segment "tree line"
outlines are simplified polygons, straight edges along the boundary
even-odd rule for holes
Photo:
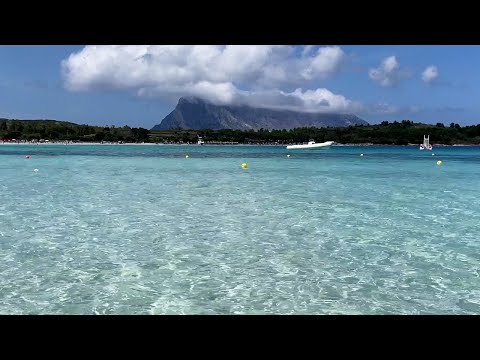
[[[64,141],[99,142],[103,141],[110,142],[149,142],[149,130],[141,128],[131,128],[128,126],[121,127],[109,126],[103,126],[80,125],[68,122],[64,122],[51,120],[18,120],[0,119],[0,140],[16,140],[35,141],[35,140]]]
[[[415,123],[409,120],[389,122],[385,121],[375,125],[362,125],[339,128],[318,128],[312,127],[287,130],[235,130],[231,129],[213,130],[189,130],[175,129],[163,131],[152,131],[142,128],[82,125],[72,123],[49,120],[18,120],[0,119],[0,140],[23,140],[30,141],[43,139],[51,141],[114,142],[122,142],[137,143],[142,142],[165,143],[196,143],[200,135],[206,143],[213,142],[224,142],[244,144],[252,143],[261,144],[281,144],[300,143],[313,140],[317,142],[330,141],[341,143],[362,144],[366,143],[399,145],[418,144],[423,141],[423,135],[430,135],[430,142],[449,145],[456,144],[480,144],[480,124],[462,127],[458,124],[452,123],[446,126],[440,122],[434,125]]]
[[[328,127],[324,128],[297,128],[289,130],[271,130],[261,129],[257,131],[251,130],[234,130],[230,129],[216,130],[175,130],[151,133],[151,138],[158,142],[167,141],[190,143],[197,141],[197,136],[201,136],[205,142],[236,142],[242,144],[254,143],[277,144],[283,144],[302,143],[311,140],[318,142],[331,141],[347,144],[376,144],[397,145],[422,144],[424,135],[430,135],[430,143],[450,145],[455,144],[480,144],[480,125],[462,127],[458,124],[453,123],[447,126],[441,123],[431,125],[415,123],[409,120],[389,122],[385,121],[376,125],[362,125],[339,128]]]

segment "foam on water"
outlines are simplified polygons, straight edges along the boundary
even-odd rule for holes
[[[316,152],[298,151],[289,159],[283,147],[188,147],[189,160],[185,161],[186,148],[181,146],[0,146],[0,313],[9,314],[307,314],[441,314],[480,313],[480,249],[478,224],[480,219],[479,192],[480,148],[435,148],[435,158],[409,147],[337,147]],[[248,172],[240,168],[242,162],[248,163]],[[438,158],[444,162],[441,168],[435,164]]]

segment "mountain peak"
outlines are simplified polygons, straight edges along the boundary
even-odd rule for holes
[[[205,103],[207,102],[199,97],[193,96],[185,96],[179,98],[178,105],[187,104],[192,104]]]
[[[188,96],[180,98],[176,107],[172,112],[163,119],[161,123],[153,127],[152,130],[164,130],[177,128],[188,129],[210,129],[214,130],[223,129],[237,129],[248,130],[253,129],[257,130],[261,128],[268,129],[291,129],[301,127],[346,127],[352,125],[369,125],[366,121],[353,114],[327,113],[308,113],[289,110],[279,110],[241,106],[217,105],[214,104],[195,96]]]

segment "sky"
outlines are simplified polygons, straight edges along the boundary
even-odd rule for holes
[[[294,46],[286,45],[175,45],[61,46],[0,46],[0,117],[22,119],[55,119],[84,124],[125,126],[151,128],[175,108],[179,98],[183,96],[196,96],[216,104],[241,105],[309,112],[354,113],[370,123],[408,119],[417,122],[469,125],[480,124],[480,46],[453,46],[313,45]]]

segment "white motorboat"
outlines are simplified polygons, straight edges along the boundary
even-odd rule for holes
[[[426,150],[424,149],[431,150],[433,149],[432,145],[430,145],[429,140],[429,134],[428,137],[424,135],[424,137],[423,144],[421,144],[419,149],[422,150]]]
[[[285,148],[290,149],[316,149],[327,148],[331,146],[334,142],[335,141],[330,141],[319,143],[315,143],[315,141],[311,140],[306,144],[296,145],[290,145]]]
[[[203,141],[202,137],[198,136],[198,139],[197,144],[200,145],[204,145],[204,141]]]

